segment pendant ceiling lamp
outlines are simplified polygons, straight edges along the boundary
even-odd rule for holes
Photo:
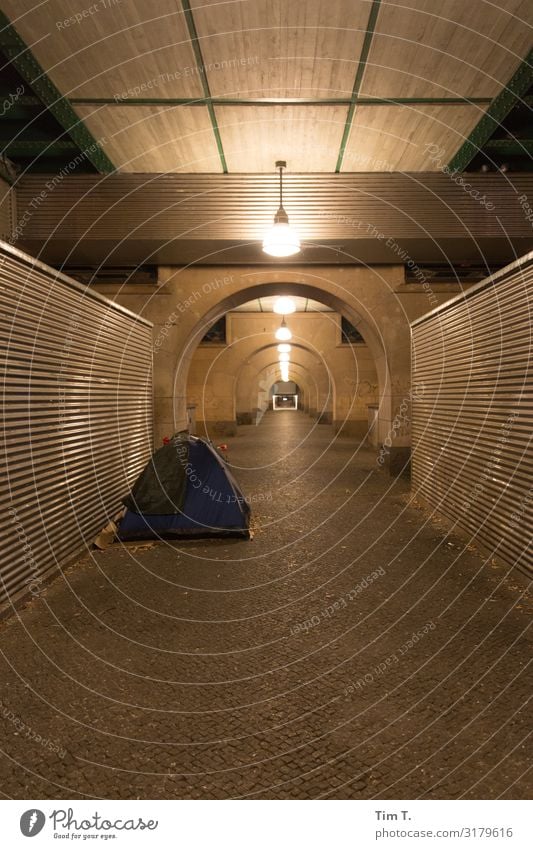
[[[274,304],[273,309],[274,313],[281,315],[288,315],[294,313],[296,309],[296,305],[293,299],[286,296],[282,296],[277,298]]]
[[[286,257],[294,255],[300,251],[300,241],[297,235],[290,226],[288,216],[283,206],[282,172],[286,165],[286,161],[277,161],[276,166],[279,170],[279,176],[280,180],[279,184],[280,200],[279,208],[274,219],[274,225],[266,234],[263,241],[263,251],[269,255],[275,257]]]
[[[276,339],[281,342],[285,342],[289,341],[292,337],[292,333],[286,324],[285,317],[283,317],[280,327],[276,330],[275,335]]]

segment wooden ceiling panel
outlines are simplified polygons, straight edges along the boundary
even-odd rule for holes
[[[76,110],[88,128],[99,141],[105,151],[119,169],[125,172],[212,172],[221,173],[221,164],[206,106],[192,109],[187,107],[127,106],[106,106],[100,107],[77,105]]]
[[[505,7],[483,0],[440,0],[409,0],[408,4],[395,1],[382,3],[362,85],[361,96],[387,97],[494,97],[507,82],[529,50],[532,39],[533,7],[531,0],[506,0]]]
[[[448,162],[479,120],[482,114],[478,106],[429,106],[413,105],[377,108],[361,106],[357,108],[346,150],[342,168],[343,172],[360,171],[366,172],[383,171],[437,171]]]
[[[36,5],[32,0],[4,0],[2,8],[51,79],[63,94],[70,98],[159,97],[196,97],[202,95],[202,85],[181,6],[173,0],[160,0],[152,4],[137,0],[107,0],[91,4],[83,0],[51,0]]]
[[[248,172],[271,173],[275,170],[275,160],[286,159],[291,172],[321,172],[334,170],[346,118],[346,108],[333,106],[300,106],[274,106],[246,107],[216,106],[216,112],[226,158],[230,172],[250,173]]]
[[[253,97],[345,97],[351,94],[369,13],[370,3],[351,0],[253,0],[249,2],[214,3],[210,0],[193,0],[192,6],[212,96]]]

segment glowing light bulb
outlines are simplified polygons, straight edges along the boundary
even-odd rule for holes
[[[263,241],[263,251],[271,256],[281,258],[291,256],[296,254],[301,251],[301,246],[299,238],[295,231],[290,227],[289,222],[275,222],[273,226],[266,234]]]
[[[274,223],[270,230],[265,234],[262,247],[264,252],[273,257],[287,257],[295,254],[299,252],[301,248],[299,238],[295,231],[290,227],[288,216],[283,206],[283,183],[282,176],[283,168],[286,167],[286,162],[280,160],[276,162],[276,166],[279,170],[279,207],[274,219]]]
[[[282,296],[277,299],[274,304],[273,311],[277,314],[282,315],[286,315],[294,313],[296,309],[296,306],[294,302],[290,297]]]
[[[280,326],[275,333],[275,337],[278,341],[285,342],[292,338],[292,334],[290,330],[287,326],[283,316],[282,322]]]

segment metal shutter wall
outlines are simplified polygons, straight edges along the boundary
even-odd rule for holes
[[[85,245],[95,241],[153,239],[165,242],[176,238],[250,240],[262,239],[279,201],[278,177],[274,174],[120,174],[107,175],[69,175],[50,192],[48,175],[26,175],[17,181],[17,206],[21,226],[25,211],[30,213],[21,236],[25,240],[35,240],[83,239]],[[306,239],[367,239],[369,222],[378,230],[396,238],[502,238],[501,221],[505,221],[506,237],[531,237],[531,228],[517,199],[517,195],[533,196],[533,174],[468,174],[469,183],[489,200],[498,198],[498,216],[489,213],[447,175],[439,172],[395,173],[354,173],[287,174],[284,178],[287,210],[291,220]],[[34,199],[44,192],[47,203],[35,204]],[[424,221],[420,222],[420,208],[424,209]]]
[[[10,240],[14,229],[16,213],[15,206],[15,189],[8,184],[5,180],[0,179],[0,239]]]
[[[533,493],[533,459],[530,448],[533,419],[533,353],[531,313],[533,302],[533,253],[521,259],[415,322],[412,327],[413,355],[413,455],[412,465],[414,489],[433,507],[440,511],[506,563],[517,566],[530,575],[533,571],[531,540]]]
[[[119,508],[121,499],[150,456],[152,439],[152,347],[151,324],[7,245],[0,243],[1,368],[3,381],[1,459],[4,473],[0,485],[0,503],[5,520],[0,532],[1,558],[0,606],[27,590],[38,594],[44,575],[77,555]]]

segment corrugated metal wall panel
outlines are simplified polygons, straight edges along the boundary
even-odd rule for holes
[[[533,525],[533,459],[531,448],[533,425],[533,349],[532,326],[533,288],[533,254],[530,254],[413,323],[413,382],[418,388],[413,401],[413,484],[415,492],[504,561],[533,575],[532,529]]]
[[[1,442],[3,474],[0,486],[0,503],[5,519],[0,533],[1,559],[0,606],[27,590],[38,594],[43,576],[75,556],[120,506],[121,498],[150,456],[152,443],[152,349],[151,324],[7,245],[0,243],[0,304],[2,347],[0,358],[3,385],[2,404],[3,428]]]
[[[17,182],[17,205],[22,239],[81,239],[89,243],[95,240],[145,239],[172,240],[177,238],[202,239],[261,240],[279,203],[277,174],[177,174],[156,174],[70,175],[54,186],[47,175],[27,175]],[[533,196],[533,174],[468,174],[468,182],[474,192],[497,204],[498,216],[489,211],[445,173],[412,173],[286,174],[284,178],[284,202],[292,224],[304,239],[366,239],[372,229],[397,238],[445,238],[502,237],[502,221],[508,237],[531,237],[531,227],[517,198],[521,195]]]
[[[8,184],[5,180],[0,179],[0,239],[9,240],[12,236],[15,223],[16,210],[15,205],[15,189]]]

